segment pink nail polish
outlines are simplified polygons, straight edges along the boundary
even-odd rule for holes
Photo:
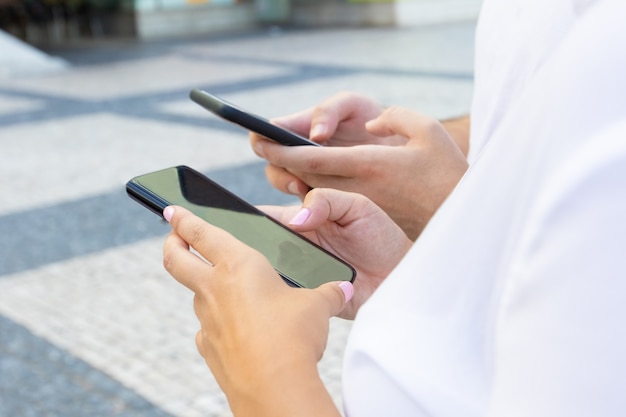
[[[307,208],[303,208],[290,220],[289,224],[299,226],[305,223],[308,218],[309,218],[310,214],[310,210]]]
[[[163,216],[167,222],[170,222],[172,217],[174,213],[174,207],[170,206],[167,206],[163,211]]]
[[[354,288],[351,282],[347,281],[342,281],[339,285],[344,294],[346,303],[350,301],[352,298],[354,294]]]

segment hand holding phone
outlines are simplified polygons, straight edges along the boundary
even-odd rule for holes
[[[286,282],[293,286],[313,288],[330,281],[354,281],[356,271],[349,265],[309,240],[293,231],[241,199],[200,173],[186,166],[178,166],[132,178],[126,185],[128,195],[161,217],[164,208],[170,205],[181,205],[210,223],[227,231],[241,241],[262,253]]]
[[[241,109],[219,97],[198,89],[193,89],[190,93],[190,98],[195,102],[216,115],[221,117],[226,120],[241,126],[249,130],[264,136],[271,140],[287,146],[303,146],[301,145],[322,146],[317,143],[271,123],[266,119]]]

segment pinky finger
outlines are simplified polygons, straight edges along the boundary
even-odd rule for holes
[[[302,199],[310,189],[310,187],[294,175],[283,168],[270,164],[268,164],[265,169],[268,180],[275,188],[285,193],[298,196]]]

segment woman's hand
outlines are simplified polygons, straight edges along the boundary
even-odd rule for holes
[[[438,121],[408,110],[396,107],[385,110],[374,119],[366,122],[367,117],[377,113],[372,106],[364,106],[361,116],[353,118],[354,122],[344,122],[348,126],[336,142],[356,145],[339,147],[287,147],[253,136],[252,143],[256,153],[268,160],[270,164],[265,171],[269,180],[277,189],[304,197],[309,188],[330,188],[361,193],[375,202],[403,229],[407,236],[413,240],[417,238],[434,213],[456,185],[468,167],[465,156],[457,144]],[[311,120],[305,115],[292,118],[291,127],[302,129]],[[336,120],[341,125],[342,119],[328,116],[326,126],[334,127]],[[338,114],[340,101],[335,103],[334,111],[327,110],[324,114],[332,115]]]
[[[354,283],[354,297],[338,316],[345,318],[353,319],[361,305],[365,302],[399,262],[409,249],[412,243],[398,226],[377,206],[363,195],[331,189],[314,189],[308,193],[304,200],[302,208],[294,207],[260,207],[266,213],[297,231],[350,264],[357,270],[357,277]]]
[[[194,308],[201,325],[196,341],[199,350],[226,395],[235,414],[263,416],[337,415],[337,410],[319,378],[317,365],[327,342],[329,318],[335,315],[351,318],[406,253],[412,244],[399,227],[378,207],[362,195],[327,189],[316,189],[306,197],[303,208],[266,207],[266,212],[305,234],[313,241],[352,264],[357,271],[355,286],[347,282],[325,284],[315,289],[292,288],[285,284],[264,256],[237,240],[230,234],[208,223],[181,207],[169,207],[163,212],[173,229],[164,246],[164,266],[171,275],[194,292]]]
[[[354,93],[343,92],[335,95],[318,105],[292,115],[272,119],[273,123],[327,146],[342,147],[366,144],[376,144],[380,142],[380,138],[372,135],[365,129],[365,123],[379,116],[385,109],[367,96]],[[286,193],[303,196],[309,191],[310,187],[288,171],[286,167],[274,165],[270,162],[266,170],[269,181],[277,188]],[[251,144],[259,156],[265,157],[263,149],[268,141],[261,135],[251,132],[250,134]],[[400,138],[398,143],[403,143],[404,139]],[[389,142],[394,142],[389,138]]]
[[[335,95],[318,105],[293,115],[272,119],[273,123],[307,137],[316,142],[329,146],[350,146],[368,144],[400,144],[405,142],[402,138],[381,138],[371,134],[365,128],[365,123],[379,116],[384,112],[384,108],[367,96],[354,93],[343,92]],[[262,136],[252,133],[251,137],[253,146],[260,140],[264,140]]]
[[[339,416],[335,406],[319,377],[317,365],[326,345],[330,317],[339,314],[353,293],[351,283],[330,283],[313,290],[292,288],[285,284],[266,259],[261,254],[240,242],[223,230],[209,224],[181,207],[167,207],[163,216],[170,221],[173,229],[164,246],[164,266],[171,275],[194,292],[194,307],[201,326],[196,339],[198,349],[226,395],[235,415],[275,416]],[[201,257],[191,252],[189,248],[194,248]]]

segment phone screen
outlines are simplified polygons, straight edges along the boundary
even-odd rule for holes
[[[356,274],[352,267],[315,244],[269,217],[259,210],[228,191],[197,171],[185,166],[179,166],[136,177],[127,183],[127,190],[129,195],[159,215],[167,205],[179,205],[185,207],[208,222],[225,230],[241,241],[262,253],[270,262],[279,274],[290,284],[302,287],[313,288],[330,281],[352,281]]]

